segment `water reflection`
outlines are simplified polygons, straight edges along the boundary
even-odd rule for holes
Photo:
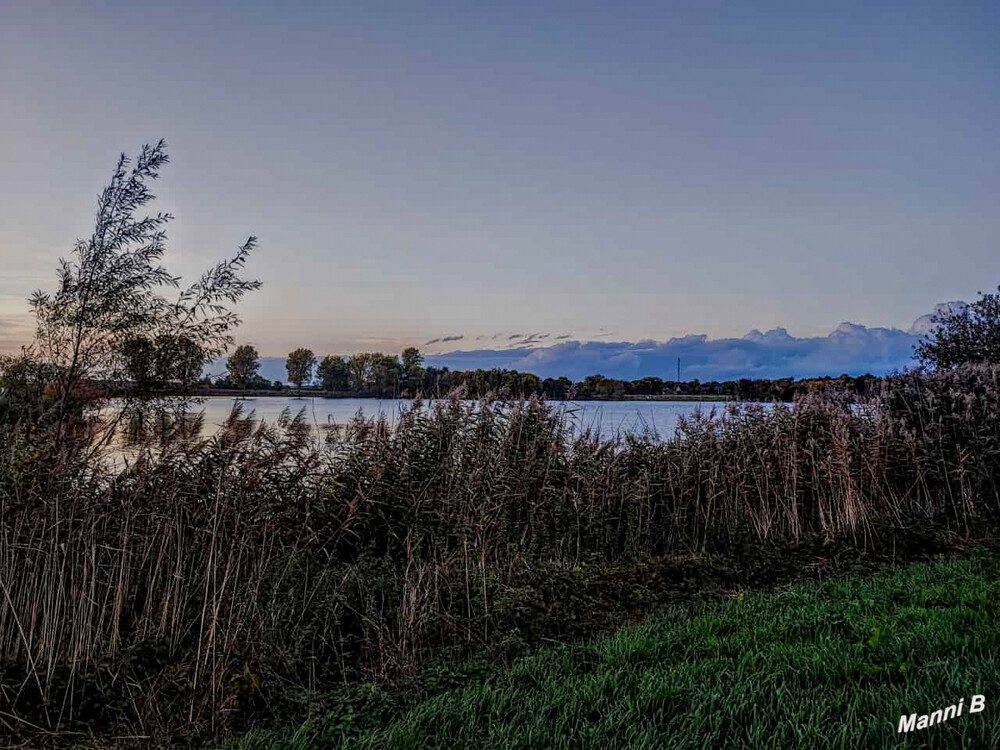
[[[249,421],[275,423],[284,412],[294,416],[302,412],[304,420],[318,437],[337,431],[359,414],[367,418],[383,416],[392,426],[403,410],[411,408],[413,402],[408,399],[345,399],[274,397],[247,399],[211,397],[198,404],[182,419],[159,416],[144,419],[129,425],[126,437],[131,444],[145,440],[190,439],[212,436],[229,420],[234,408],[238,408],[247,423],[242,429],[252,429]],[[566,418],[574,431],[588,429],[606,436],[652,432],[664,437],[672,436],[679,418],[697,413],[719,413],[726,405],[720,402],[681,401],[587,401],[583,402],[549,402],[553,407]],[[424,408],[428,408],[436,402],[424,402]]]

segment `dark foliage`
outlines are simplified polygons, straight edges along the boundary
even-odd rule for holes
[[[178,441],[134,455],[118,471],[71,460],[55,471],[21,439],[4,441],[0,468],[0,596],[0,659],[17,715],[44,728],[143,724],[148,733],[236,731],[267,717],[296,716],[328,704],[345,683],[404,684],[445,654],[507,660],[548,639],[575,639],[637,616],[663,603],[734,585],[778,583],[837,557],[837,548],[904,551],[896,529],[922,527],[969,537],[1000,510],[1000,420],[993,407],[1000,396],[1000,370],[972,366],[934,375],[914,373],[887,380],[875,398],[851,408],[847,395],[816,392],[790,406],[733,406],[686,421],[672,439],[629,435],[610,441],[570,433],[564,418],[542,401],[416,404],[397,424],[359,418],[319,446],[302,417],[263,427],[237,412],[222,431],[205,441]]]
[[[1000,293],[979,293],[979,299],[969,305],[944,311],[934,316],[935,331],[931,336],[919,343],[916,349],[916,356],[924,364],[937,369],[948,369],[964,363],[995,364],[1000,363]]]

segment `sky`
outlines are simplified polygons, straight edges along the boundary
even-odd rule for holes
[[[119,155],[164,137],[172,159],[157,184],[155,209],[172,212],[166,266],[189,279],[256,233],[261,247],[247,268],[265,287],[241,303],[239,338],[276,357],[302,345],[327,354],[418,345],[427,352],[539,349],[534,360],[594,341],[630,346],[703,335],[711,342],[782,328],[795,340],[827,339],[844,320],[874,330],[906,329],[939,302],[972,298],[1000,281],[1000,149],[995,148],[1000,108],[1000,5],[967,3],[258,3],[57,3],[0,1],[0,349],[13,350],[31,337],[25,298],[34,288],[52,288],[57,260],[90,231],[96,198]],[[830,356],[816,367],[863,366]]]

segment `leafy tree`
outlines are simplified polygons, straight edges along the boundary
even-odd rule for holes
[[[238,347],[228,359],[227,368],[231,380],[240,388],[245,389],[257,380],[260,366],[259,354],[255,347],[249,344],[245,344]]]
[[[228,307],[248,292],[260,288],[260,282],[239,277],[257,238],[250,236],[231,259],[219,263],[171,299],[162,294],[165,289],[178,288],[180,280],[161,266],[170,214],[137,216],[137,211],[154,199],[148,185],[169,161],[164,140],[153,146],[145,145],[133,162],[122,153],[108,185],[99,195],[94,231],[87,240],[77,240],[71,260],[60,260],[57,290],[51,293],[36,290],[28,300],[37,324],[34,342],[24,354],[29,360],[46,363],[51,378],[45,390],[52,394],[50,412],[60,437],[66,433],[65,427],[96,402],[110,397],[118,384],[135,379],[195,382],[205,361],[224,352],[232,343],[231,331],[240,321]],[[185,400],[155,401],[147,389],[126,389],[116,423],[146,408],[186,410]]]
[[[918,360],[924,365],[939,369],[947,369],[963,363],[1000,363],[1000,294],[979,292],[979,299],[967,306],[954,307],[935,314],[932,320],[936,329],[926,338],[917,344],[915,353]]]
[[[121,346],[125,376],[139,392],[148,395],[152,388],[192,386],[198,379],[206,357],[197,343],[184,336],[161,334],[153,338],[142,336],[133,336],[126,339]]]
[[[373,384],[375,391],[381,395],[397,394],[401,377],[401,365],[397,356],[380,353],[374,353],[372,363]]]
[[[409,347],[403,350],[401,357],[402,383],[409,390],[414,391],[421,388],[423,384],[424,374],[424,370],[422,366],[423,360],[423,356],[416,347]]]
[[[304,383],[311,379],[313,369],[316,363],[316,357],[312,351],[306,348],[300,348],[291,352],[288,356],[286,365],[289,381],[294,384],[300,389]]]
[[[546,378],[543,384],[544,393],[547,398],[558,399],[568,399],[573,391],[574,385],[572,381],[562,375],[559,379]]]
[[[42,423],[43,418],[51,407],[52,395],[47,386],[55,377],[54,368],[50,365],[35,360],[27,352],[19,356],[0,355],[0,425],[9,425],[18,424],[30,432],[32,428]]]
[[[423,362],[423,356],[416,347],[409,347],[404,349],[401,356],[402,366],[404,370],[408,371],[412,369],[421,367]]]
[[[374,378],[374,357],[373,353],[363,352],[350,356],[348,364],[350,375],[350,384],[351,390],[362,392],[366,390],[373,382]]]
[[[542,386],[541,379],[537,376],[531,373],[524,373],[521,382],[519,396],[525,397],[542,392]]]
[[[200,346],[187,336],[181,335],[159,334],[154,340],[154,367],[157,383],[165,387],[186,387],[196,383],[206,361],[206,357]]]
[[[122,345],[122,351],[126,376],[136,388],[145,391],[151,389],[155,382],[155,371],[157,358],[155,350],[155,343],[149,338],[145,336],[134,336],[125,340]]]
[[[343,357],[328,355],[317,366],[317,377],[325,390],[334,391],[343,391],[348,389],[350,373],[349,364]]]

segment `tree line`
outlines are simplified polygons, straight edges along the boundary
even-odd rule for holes
[[[320,359],[309,349],[299,348],[289,353],[286,361],[287,381],[300,390],[304,388],[337,394],[371,397],[439,397],[461,387],[468,398],[524,398],[536,395],[552,400],[608,400],[632,398],[681,396],[723,398],[745,401],[790,401],[807,392],[835,387],[861,397],[872,393],[882,379],[872,375],[813,378],[743,379],[723,381],[678,381],[649,376],[631,381],[592,375],[576,382],[566,377],[540,379],[536,374],[509,369],[452,370],[446,367],[424,367],[424,357],[416,347],[409,347],[398,356],[379,352],[366,352],[350,355],[328,355]],[[286,388],[282,381],[269,381],[260,376],[260,354],[252,344],[238,346],[228,359],[226,375],[215,380],[206,379],[203,384],[226,389],[257,390]]]
[[[745,401],[790,401],[807,392],[835,387],[860,397],[871,395],[882,379],[873,375],[808,378],[744,378],[723,381],[669,380],[653,376],[632,380],[609,378],[596,373],[577,382],[565,377],[540,379],[536,374],[497,368],[464,371],[425,366],[422,353],[412,346],[397,355],[374,352],[318,357],[308,348],[297,348],[286,359],[287,381],[300,389],[307,387],[331,393],[385,397],[441,396],[461,386],[469,398],[543,396],[550,399],[621,399],[678,395],[723,398]],[[979,299],[964,308],[942,312],[935,315],[936,333],[919,343],[914,353],[919,366],[932,370],[949,369],[963,363],[1000,363],[1000,294],[979,293]],[[196,337],[171,331],[147,335],[131,332],[120,341],[120,376],[138,393],[189,384],[198,378],[208,347]],[[283,381],[270,381],[260,376],[260,354],[252,344],[242,344],[228,358],[226,375],[218,379],[201,378],[200,385],[239,390],[285,389]]]
[[[349,355],[326,355],[320,360],[312,350],[300,348],[289,353],[286,360],[287,381],[300,390],[307,388],[326,392],[362,396],[411,398],[419,395],[437,398],[463,385],[470,399],[491,394],[495,396],[520,397],[545,394],[542,381],[534,374],[508,370],[453,371],[448,368],[425,367],[423,354],[416,347],[408,347],[399,356],[380,352],[365,352]],[[202,381],[217,388],[250,389],[285,388],[281,381],[268,381],[259,374],[260,354],[252,344],[238,346],[228,359],[226,375],[213,381]]]

